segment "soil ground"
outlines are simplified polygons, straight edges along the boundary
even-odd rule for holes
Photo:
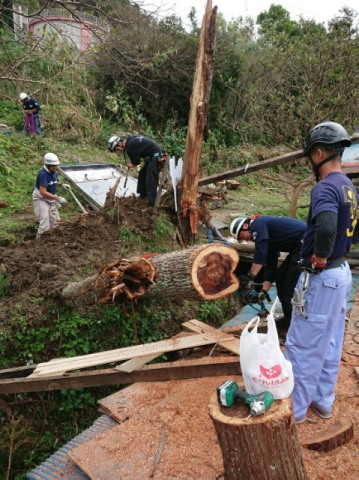
[[[142,214],[141,210],[146,204],[134,197],[121,198],[118,211],[93,211],[86,215],[79,215],[75,221],[62,221],[57,228],[44,233],[38,240],[34,238],[17,244],[0,249],[0,271],[5,273],[10,283],[10,292],[0,310],[0,321],[2,325],[6,325],[14,305],[32,298],[49,298],[59,302],[61,292],[68,282],[83,279],[98,271],[99,267],[121,257],[125,247],[120,240],[119,233],[120,227],[127,226],[132,233],[139,233],[149,240],[154,232],[155,214],[151,213]],[[30,324],[42,313],[39,305],[28,300],[26,310],[26,316]],[[139,256],[145,252],[138,252]]]

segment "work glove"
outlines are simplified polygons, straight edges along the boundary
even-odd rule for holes
[[[301,271],[310,273],[315,274],[321,273],[324,269],[326,265],[326,262],[321,264],[317,263],[315,260],[315,258],[313,254],[312,257],[308,258],[303,258],[299,260],[298,264],[301,270]]]
[[[268,300],[266,301],[271,302],[270,296],[269,295],[267,291],[263,289],[261,289],[258,294],[258,303],[264,302],[264,300]]]
[[[62,183],[62,187],[66,190],[70,190],[71,189],[70,185],[66,184],[67,183]]]
[[[246,275],[239,275],[238,277],[240,284],[240,288],[242,289],[251,290],[253,289],[254,281],[255,276],[250,272]]]
[[[69,202],[66,200],[67,199],[61,196],[58,197],[58,203],[59,201],[60,205],[65,205]]]

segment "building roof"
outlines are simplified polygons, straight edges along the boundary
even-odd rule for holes
[[[348,176],[352,176],[359,177],[359,134],[355,134],[352,138],[352,146],[345,148],[342,158],[342,169]]]

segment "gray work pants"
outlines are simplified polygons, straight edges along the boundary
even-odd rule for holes
[[[57,226],[57,223],[60,219],[57,202],[54,200],[47,200],[42,197],[38,189],[35,189],[33,193],[33,200],[34,212],[36,216],[39,223],[39,226],[36,237],[38,238],[42,233],[48,230]]]

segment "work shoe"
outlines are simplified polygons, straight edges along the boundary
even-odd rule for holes
[[[316,414],[320,417],[324,419],[328,419],[332,418],[332,414],[331,411],[329,411],[323,410],[316,406],[312,404],[311,407]]]
[[[307,418],[307,417],[305,414],[303,417],[296,419],[295,418],[295,423],[298,424],[302,424],[306,422]]]

